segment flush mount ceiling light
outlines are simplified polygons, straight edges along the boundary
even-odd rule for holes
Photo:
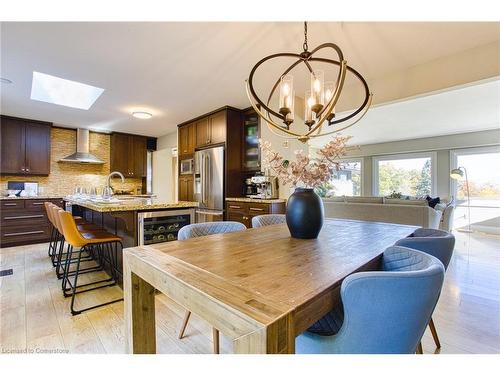
[[[0,77],[0,82],[4,84],[12,84],[12,81],[6,78]]]
[[[135,117],[141,119],[148,119],[152,118],[153,115],[151,113],[143,111],[133,111],[132,114]]]
[[[34,71],[33,75],[31,95],[31,99],[44,102],[75,108],[87,110],[92,106],[102,93],[104,89],[74,81],[68,80]]]
[[[372,95],[363,76],[347,64],[341,49],[334,43],[323,43],[309,52],[307,41],[307,22],[304,22],[304,36],[303,51],[297,54],[293,53],[276,53],[263,58],[253,67],[246,82],[247,95],[253,108],[267,123],[271,131],[277,135],[291,139],[297,139],[304,143],[312,138],[337,133],[355,124],[365,115],[371,104]],[[259,97],[254,88],[254,76],[259,67],[266,62],[280,58],[292,58],[296,60],[285,70],[274,84],[265,103]],[[302,133],[290,130],[290,126],[294,120],[294,106],[295,94],[293,86],[293,76],[289,73],[302,62],[310,73],[310,91],[305,91],[304,100],[304,123],[309,129]],[[335,118],[335,106],[339,100],[347,73],[351,74],[360,81],[364,89],[364,99],[361,105],[353,112],[341,118]],[[335,81],[325,81],[325,71],[316,68],[320,64],[327,64],[339,70]],[[336,52],[337,59],[332,59],[314,56],[319,50]],[[269,105],[279,86],[279,93],[278,110],[273,110]],[[330,127],[327,132],[322,133],[324,122]]]

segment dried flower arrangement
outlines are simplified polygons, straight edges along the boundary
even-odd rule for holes
[[[339,170],[339,158],[345,155],[346,151],[346,142],[352,137],[338,135],[318,151],[319,158],[311,158],[301,150],[295,151],[296,161],[290,161],[285,159],[277,152],[272,149],[270,142],[260,140],[260,145],[264,159],[264,163],[273,171],[282,184],[294,187],[300,187],[315,188],[320,186],[330,180],[334,172]]]

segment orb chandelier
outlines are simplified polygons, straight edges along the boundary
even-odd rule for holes
[[[312,138],[334,134],[353,126],[365,115],[371,104],[373,95],[369,90],[367,83],[361,74],[347,64],[341,49],[335,43],[323,43],[309,52],[307,41],[307,22],[304,22],[304,36],[303,51],[299,53],[277,53],[265,57],[254,65],[246,82],[246,90],[250,103],[259,116],[264,119],[273,133],[288,139],[296,139],[305,143]],[[294,58],[294,62],[285,70],[274,84],[266,101],[261,100],[254,89],[254,77],[256,72],[265,62],[283,57]],[[305,65],[310,75],[310,89],[304,93],[304,123],[307,128],[302,132],[293,131],[290,126],[294,121],[295,116],[294,111],[295,103],[294,78],[290,73],[301,63]],[[351,74],[360,81],[364,89],[364,99],[361,105],[354,111],[340,118],[335,115],[335,107],[341,95],[347,73]],[[325,71],[315,68],[320,62],[332,65],[339,69],[335,81],[325,81]],[[336,54],[337,59],[332,59],[314,56],[321,50],[333,50]],[[271,100],[275,95],[278,88],[279,90],[278,108],[274,109],[270,107]],[[327,125],[327,130],[323,132],[323,124]]]

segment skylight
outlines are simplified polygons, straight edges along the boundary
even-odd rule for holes
[[[31,99],[64,106],[88,110],[99,97],[103,93],[104,89],[73,81],[33,71],[33,75],[31,95]]]

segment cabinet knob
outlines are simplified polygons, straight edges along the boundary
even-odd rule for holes
[[[210,139],[207,139],[206,143],[209,144],[210,143]]]
[[[25,171],[28,172],[29,172],[29,168],[26,168]]]

